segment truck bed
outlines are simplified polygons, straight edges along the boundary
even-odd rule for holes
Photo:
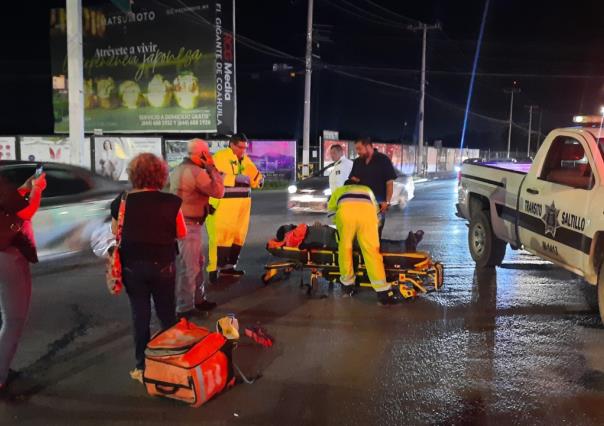
[[[503,162],[491,161],[493,162],[486,161],[488,162],[476,163],[474,165],[490,167],[503,170],[510,171],[523,174],[527,174],[532,164],[527,162],[520,163],[512,162]]]

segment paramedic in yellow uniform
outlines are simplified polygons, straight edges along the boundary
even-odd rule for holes
[[[251,208],[251,189],[260,188],[263,184],[263,177],[254,164],[245,154],[247,147],[247,137],[240,133],[232,136],[229,142],[229,146],[215,153],[213,159],[216,167],[223,175],[225,193],[222,199],[209,199],[214,211],[206,220],[209,244],[209,256],[207,269],[210,283],[217,283],[218,273],[226,275],[237,276],[243,276],[245,271],[236,269],[237,262],[248,231]]]
[[[340,279],[344,295],[351,296],[355,293],[355,273],[353,265],[353,244],[356,238],[362,253],[367,272],[371,285],[377,293],[379,303],[383,305],[395,304],[399,301],[394,295],[390,285],[387,281],[382,256],[380,252],[380,243],[378,233],[378,217],[379,207],[371,190],[368,186],[354,184],[348,180],[344,186],[337,189],[331,196],[328,207],[330,217],[335,215],[335,221],[339,236],[338,256]]]

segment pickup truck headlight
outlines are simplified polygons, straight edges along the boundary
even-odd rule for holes
[[[328,188],[323,191],[323,195],[327,196],[327,197],[331,196],[331,190],[332,189]]]
[[[288,193],[293,194],[295,194],[297,191],[297,186],[295,185],[290,185],[288,188]]]

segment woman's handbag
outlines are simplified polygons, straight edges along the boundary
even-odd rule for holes
[[[120,255],[120,250],[125,213],[126,206],[127,192],[121,199],[118,212],[116,237],[115,235],[116,243],[109,255],[107,259],[106,278],[107,286],[110,293],[114,295],[119,295],[123,289],[122,266]]]
[[[0,250],[4,250],[11,246],[14,240],[17,235],[21,230],[23,225],[23,220],[14,214],[8,212],[1,208],[0,209]]]

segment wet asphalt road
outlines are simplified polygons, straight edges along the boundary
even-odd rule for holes
[[[211,296],[221,304],[212,317],[198,321],[210,327],[221,314],[235,312],[243,325],[259,322],[276,337],[276,346],[266,350],[244,342],[235,357],[247,375],[262,375],[253,385],[240,384],[197,410],[175,402],[147,397],[142,387],[127,377],[133,361],[127,298],[109,296],[104,287],[102,265],[87,256],[57,264],[36,266],[31,316],[14,366],[26,374],[12,386],[12,399],[0,401],[0,424],[86,425],[91,424],[163,424],[388,425],[415,424],[604,424],[604,330],[598,319],[594,289],[568,273],[525,254],[509,251],[503,267],[493,270],[476,271],[467,249],[465,224],[454,216],[455,181],[441,181],[418,185],[417,196],[404,212],[391,212],[384,234],[394,238],[420,228],[427,232],[421,247],[445,264],[445,290],[396,307],[379,308],[370,289],[349,300],[323,286],[328,297],[309,299],[299,288],[297,274],[290,281],[263,286],[258,278],[268,257],[262,247],[280,223],[312,221],[317,217],[287,215],[284,193],[259,193],[255,198],[250,237],[243,253],[243,266],[249,274],[240,282],[225,283],[211,290]]]

